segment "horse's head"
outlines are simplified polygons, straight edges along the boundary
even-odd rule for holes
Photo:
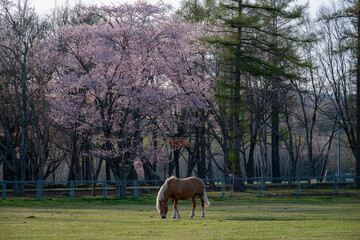
[[[162,186],[159,191],[157,196],[156,205],[156,206],[161,218],[164,219],[166,218],[166,215],[168,211],[167,200],[168,202],[168,197],[165,196],[165,192],[167,191],[168,186],[166,181]]]
[[[158,200],[158,201],[157,205],[160,216],[163,219],[165,219],[168,211],[167,201]]]

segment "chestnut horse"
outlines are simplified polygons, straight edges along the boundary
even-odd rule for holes
[[[203,181],[199,178],[195,177],[191,177],[184,179],[179,179],[175,177],[169,177],[166,181],[162,186],[159,191],[157,197],[157,201],[156,206],[161,218],[165,219],[168,209],[167,203],[169,198],[173,204],[174,212],[172,218],[180,218],[180,214],[177,207],[178,200],[186,200],[191,198],[192,204],[192,212],[189,217],[192,218],[195,216],[195,210],[196,204],[195,197],[199,196],[201,202],[202,210],[202,217],[205,217],[205,213],[204,206],[208,207],[210,204],[208,200],[207,195],[205,191],[205,185]]]

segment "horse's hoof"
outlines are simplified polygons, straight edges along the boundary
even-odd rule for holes
[[[172,216],[172,219],[176,219],[176,216]]]

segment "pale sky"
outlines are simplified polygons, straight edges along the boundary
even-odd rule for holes
[[[59,6],[63,5],[66,1],[68,1],[71,6],[80,1],[78,0],[29,0],[31,4],[35,7],[36,11],[42,14],[51,12],[49,11],[54,8],[55,4]],[[127,2],[130,3],[136,2],[136,0],[81,0],[81,2],[87,5],[97,4],[99,6],[104,5],[108,5]],[[322,3],[326,3],[328,0],[297,0],[299,1],[297,2],[302,4],[307,2],[308,1],[310,2],[310,10],[312,15],[315,16],[317,11],[317,10]],[[170,4],[177,9],[180,5],[181,0],[161,0],[166,4]],[[147,0],[148,2],[152,3],[156,3],[160,0]]]
[[[29,0],[30,4],[35,7],[36,11],[42,14],[50,12],[50,10],[54,8],[55,5],[59,6],[63,5],[68,1],[70,6],[72,6],[75,4],[80,2],[86,5],[99,5],[97,6],[106,5],[110,5],[114,4],[116,5],[119,3],[133,3],[138,1],[136,0]],[[180,5],[181,0],[146,0],[147,2],[154,3],[163,2],[166,4],[170,4],[177,9]]]

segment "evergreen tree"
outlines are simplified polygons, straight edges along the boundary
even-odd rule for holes
[[[305,7],[303,6],[295,7],[292,11],[287,11],[290,5],[295,3],[298,0],[260,0],[260,3],[264,6],[268,6],[276,11],[265,11],[263,17],[267,27],[271,33],[269,35],[269,42],[275,46],[279,46],[279,48],[275,50],[275,54],[271,54],[269,60],[274,66],[282,68],[283,73],[279,73],[273,72],[273,76],[271,76],[269,80],[270,85],[273,90],[270,105],[271,103],[271,138],[272,172],[272,176],[278,178],[280,177],[280,156],[279,152],[280,142],[279,129],[281,105],[281,97],[278,90],[282,87],[283,83],[288,77],[286,74],[293,71],[294,64],[297,65],[301,64],[296,58],[294,47],[293,48],[294,43],[304,41],[294,36],[299,34],[297,26],[301,21],[301,15]],[[279,179],[274,180],[279,182]],[[290,78],[294,78],[291,75]]]
[[[288,79],[296,79],[300,78],[293,71],[294,66],[304,65],[294,51],[291,42],[301,41],[294,37],[290,28],[281,29],[275,24],[283,20],[289,22],[300,19],[303,8],[297,8],[294,10],[288,11],[290,0],[273,1],[259,0],[254,3],[249,1],[241,0],[232,0],[228,2],[220,4],[222,11],[220,11],[217,19],[220,29],[219,34],[212,38],[206,40],[210,43],[215,44],[222,50],[222,65],[221,63],[222,77],[218,82],[219,90],[217,96],[222,101],[227,102],[229,112],[231,116],[232,130],[231,138],[232,144],[230,159],[236,177],[242,177],[240,166],[240,148],[243,131],[244,108],[242,81],[251,75],[274,84],[273,89],[273,98],[275,110],[273,108],[272,120],[273,124],[273,151],[275,155],[273,161],[273,170],[274,168],[273,177],[280,177],[280,170],[278,153],[279,143],[279,122],[280,104],[278,101],[276,93],[276,85]]]
[[[180,9],[177,13],[182,16],[186,19],[191,21],[211,23],[214,19],[219,7],[216,0],[183,0],[181,3]]]

